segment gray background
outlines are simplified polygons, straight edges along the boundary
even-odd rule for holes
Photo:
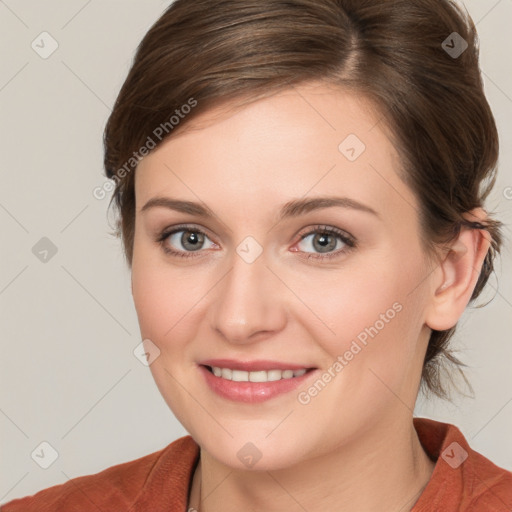
[[[0,271],[1,364],[0,369],[0,432],[1,440],[0,503],[158,450],[186,433],[164,403],[147,368],[132,353],[141,340],[130,290],[130,277],[122,256],[120,242],[111,236],[107,216],[108,198],[99,201],[92,196],[93,187],[102,186],[102,130],[140,39],[169,3],[161,0],[93,0],[41,1],[0,0],[1,67],[0,72],[1,143],[0,220],[2,233]],[[499,465],[512,470],[512,385],[510,332],[512,309],[510,222],[512,211],[512,96],[511,37],[512,0],[472,0],[465,3],[479,29],[486,92],[497,119],[502,143],[500,174],[495,190],[485,206],[507,224],[503,256],[480,303],[495,297],[485,308],[465,312],[454,344],[463,351],[463,359],[470,367],[467,373],[475,389],[475,399],[457,398],[453,404],[420,398],[415,414],[457,424],[472,446]],[[45,60],[30,46],[44,30],[50,33],[60,46]],[[58,250],[43,263],[31,250],[45,236]],[[43,469],[30,456],[37,449],[39,463],[52,452],[38,446],[46,440],[59,454],[49,469]]]

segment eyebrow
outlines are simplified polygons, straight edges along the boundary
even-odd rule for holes
[[[289,218],[306,214],[315,210],[332,207],[339,207],[351,209],[371,214],[379,218],[379,214],[372,208],[360,202],[350,198],[344,197],[325,196],[312,198],[298,199],[287,202],[282,207],[279,214],[279,221]],[[175,199],[167,197],[154,197],[146,202],[140,210],[141,213],[153,208],[162,207],[180,212],[207,218],[212,218],[216,216],[208,207],[200,203],[189,201]]]

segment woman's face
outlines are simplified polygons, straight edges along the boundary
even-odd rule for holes
[[[399,158],[378,117],[363,98],[319,84],[308,84],[253,103],[234,113],[218,109],[204,114],[141,161],[136,172],[136,222],[132,270],[132,289],[142,335],[152,361],[150,368],[159,389],[172,411],[203,449],[227,466],[243,468],[272,469],[282,468],[339,449],[348,448],[412,415],[429,331],[424,317],[432,289],[420,240],[417,199],[397,175]],[[214,359],[223,374],[215,377],[204,365]],[[171,200],[197,204],[195,208],[172,209]],[[308,369],[305,375],[275,372],[269,370]],[[236,381],[244,378],[259,380],[282,379],[265,383]]]

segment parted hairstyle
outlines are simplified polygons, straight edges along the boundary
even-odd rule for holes
[[[306,82],[319,81],[364,95],[376,106],[399,154],[402,166],[397,172],[418,198],[422,242],[427,254],[434,255],[435,249],[454,240],[462,227],[484,230],[491,243],[470,302],[479,296],[491,273],[502,243],[501,223],[490,216],[482,223],[468,221],[466,213],[483,204],[495,182],[499,142],[494,118],[484,94],[478,60],[479,50],[476,29],[468,13],[451,0],[176,0],[167,8],[142,39],[135,54],[131,68],[118,96],[104,131],[104,163],[106,176],[116,182],[112,199],[118,212],[116,235],[122,237],[126,261],[131,268],[135,225],[135,201],[134,178],[138,161],[203,112],[228,102],[243,105]],[[442,373],[452,376],[452,369],[461,373],[462,362],[448,349],[448,342],[456,330],[456,326],[444,331],[432,330],[422,370],[422,389],[446,399],[449,395]]]

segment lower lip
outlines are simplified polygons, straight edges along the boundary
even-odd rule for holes
[[[208,370],[205,366],[199,365],[199,368],[211,390],[220,396],[235,401],[249,403],[260,403],[273,398],[277,396],[294,390],[313,374],[316,370],[307,371],[304,375],[287,379],[282,379],[278,381],[262,382],[232,381],[216,376]]]

